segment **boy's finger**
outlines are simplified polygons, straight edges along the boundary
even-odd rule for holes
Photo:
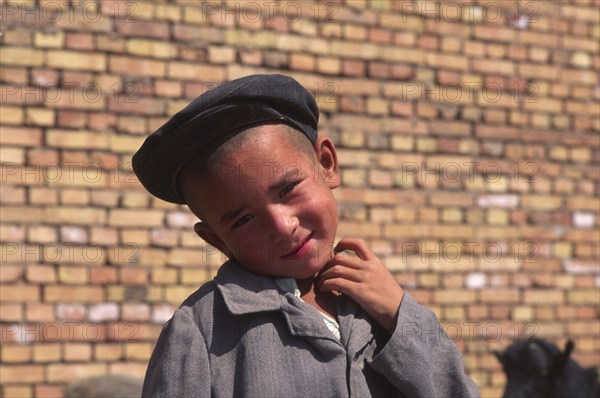
[[[354,281],[342,278],[333,278],[322,281],[319,285],[319,289],[322,291],[335,291],[352,297],[355,287],[359,283]]]
[[[336,254],[332,259],[330,259],[325,268],[329,268],[337,264],[340,264],[351,268],[360,269],[364,260],[363,260],[356,256],[347,254],[344,252]]]
[[[336,265],[319,274],[318,281],[322,283],[324,281],[328,279],[337,278],[342,278],[356,282],[360,282],[362,279],[360,270],[347,267],[340,265]]]
[[[368,260],[373,257],[373,255],[367,246],[365,241],[361,239],[346,238],[341,240],[337,245],[334,250],[335,252],[339,252],[347,250],[350,250],[356,253],[357,256],[363,260]]]

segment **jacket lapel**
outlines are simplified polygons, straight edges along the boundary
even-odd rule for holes
[[[338,313],[338,322],[340,323],[341,341],[347,352],[350,359],[357,360],[362,355],[371,353],[375,348],[375,341],[372,326],[372,321],[370,321],[367,314],[363,311],[357,303],[348,296],[342,295],[339,299],[337,307]]]
[[[327,328],[321,316],[316,309],[300,300],[291,293],[282,294],[275,281],[271,278],[251,273],[245,270],[234,260],[230,260],[221,266],[214,280],[218,289],[221,294],[230,313],[237,315],[274,311],[281,311],[285,318],[287,327],[292,335],[313,339],[320,339],[333,340],[339,347],[339,343]]]

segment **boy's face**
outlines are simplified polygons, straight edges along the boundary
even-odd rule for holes
[[[290,133],[281,125],[266,125],[253,132],[240,149],[225,155],[218,171],[210,173],[207,178],[193,178],[194,168],[186,170],[187,176],[183,179],[185,196],[191,209],[200,209],[204,220],[194,226],[198,235],[230,257],[235,257],[243,267],[254,273],[275,277],[309,278],[318,273],[331,257],[336,233],[338,212],[331,190],[339,186],[339,173],[334,145],[328,138],[320,138],[310,156],[290,143]]]

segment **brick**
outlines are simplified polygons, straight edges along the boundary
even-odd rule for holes
[[[166,302],[175,304],[180,303],[192,293],[196,288],[194,287],[188,287],[180,286],[174,285],[176,286],[167,286],[165,289],[165,298]]]
[[[146,227],[158,227],[163,225],[163,212],[152,210],[128,210],[114,209],[110,211],[108,223],[112,226],[124,226],[131,227],[135,226]]]
[[[234,62],[236,57],[236,50],[232,48],[226,47],[209,46],[208,50],[208,54],[209,60],[211,64],[226,64]]]
[[[176,307],[172,306],[168,304],[161,304],[153,306],[153,314],[152,318],[153,322],[159,323],[163,324],[169,319],[171,318],[176,308]]]
[[[59,89],[55,91],[48,91],[39,99],[43,99],[44,105],[49,108],[71,109],[80,110],[102,110],[104,107],[104,103],[101,91],[96,86],[85,84],[87,85],[82,86],[83,90],[77,87],[75,88]],[[84,127],[80,125],[79,127]]]
[[[17,125],[22,124],[24,119],[24,114],[23,108],[4,105],[0,109],[0,117],[3,125],[9,124],[10,125],[12,124]]]
[[[520,292],[516,289],[483,289],[480,293],[480,297],[482,302],[487,303],[503,303],[514,304],[518,303],[520,298]]]
[[[86,309],[84,305],[80,304],[68,304],[60,303],[56,305],[56,309],[57,319],[62,320],[79,321],[85,319]]]
[[[57,281],[55,270],[53,266],[45,265],[28,265],[26,273],[28,282],[39,283],[52,283]]]
[[[66,39],[65,48],[71,49],[82,50],[94,50],[94,36],[89,33],[67,33]]]
[[[149,343],[125,343],[125,359],[132,361],[148,361],[152,353],[153,348],[153,344]]]
[[[572,304],[584,304],[597,305],[598,301],[600,297],[597,289],[578,289],[576,290],[572,290],[568,291],[567,296],[567,301]]]
[[[522,63],[517,67],[519,75],[526,78],[530,78],[552,80],[556,80],[558,76],[560,71],[557,67],[548,65],[532,64],[528,64]],[[540,84],[535,84],[536,89]],[[531,98],[537,98],[535,97],[528,97]]]
[[[25,66],[30,66],[39,67],[43,65],[46,55],[43,51],[30,48],[20,47],[8,47],[4,46],[2,50],[2,56],[0,60],[0,65],[4,66],[8,65]]]
[[[24,187],[15,187],[7,186],[2,188],[2,196],[0,199],[0,203],[11,204],[16,204],[16,205],[25,203],[25,195],[26,193]]]
[[[0,157],[4,163],[24,163],[25,159],[25,148],[4,147],[0,147]]]
[[[49,207],[44,210],[43,219],[47,222],[53,224],[60,224],[65,223],[78,225],[101,224],[105,222],[106,218],[106,213],[104,210],[95,208],[63,207]]]
[[[169,36],[169,22],[154,22],[139,20],[137,20],[133,23],[126,21],[122,21],[118,20],[116,26],[118,32],[125,36],[134,36],[154,38],[166,40]]]
[[[150,318],[150,305],[143,303],[123,303],[121,307],[121,316],[123,320],[136,321],[148,321]]]
[[[107,365],[103,363],[95,364],[80,363],[74,364],[60,364],[49,364],[47,368],[47,382],[67,382],[76,379],[99,376],[107,374]]]
[[[76,286],[54,285],[48,285],[44,287],[44,297],[47,302],[76,302],[87,303],[100,302],[104,300],[104,292],[102,288],[90,286]]]
[[[87,267],[71,266],[69,265],[65,266],[61,265],[58,269],[58,278],[61,283],[67,285],[74,285],[87,284],[89,281],[89,271]]]
[[[39,323],[52,322],[56,321],[54,310],[54,306],[50,304],[28,303],[25,309],[25,319],[29,322],[35,322]]]
[[[143,59],[128,57],[111,56],[109,60],[109,71],[111,72],[125,74],[131,74],[134,70],[136,75],[155,77],[164,77],[166,72],[166,62],[149,59]]]
[[[67,206],[78,205],[88,205],[90,202],[88,190],[63,188],[60,192],[60,203]],[[83,230],[74,228],[61,228],[61,234],[63,241],[70,242],[72,241],[82,243],[87,242],[87,232]],[[74,179],[73,185],[80,185],[92,188],[99,185],[105,185],[100,181],[96,182],[96,176],[100,175],[98,171],[94,171],[93,174],[89,172],[90,178],[83,179],[81,182]],[[57,185],[64,184],[69,179],[65,179],[57,183]],[[80,174],[88,175],[83,169]],[[92,180],[91,176],[94,176]]]
[[[307,71],[314,71],[315,67],[315,62],[316,60],[314,56],[307,54],[291,54],[290,59],[290,68],[294,70]]]
[[[40,365],[0,365],[0,383],[3,385],[14,383],[28,383],[32,384],[44,381],[44,367]]]
[[[446,68],[466,71],[468,68],[468,61],[465,57],[439,53],[430,52],[426,54],[426,61],[427,65],[436,68]]]
[[[172,4],[174,5],[168,4],[156,4],[156,16],[158,19],[162,19],[170,21],[174,21],[176,22],[182,20],[182,8],[178,5]]]
[[[472,67],[475,72],[496,74],[505,75],[514,75],[515,71],[515,63],[508,61],[493,60],[479,59],[474,59],[472,62]]]
[[[138,150],[146,137],[141,137],[126,135],[118,134],[120,135],[109,135],[109,146],[112,151],[118,153],[133,153]]]
[[[3,126],[0,129],[0,142],[2,145],[29,146],[40,146],[42,142],[42,133],[41,129],[36,128]]]
[[[522,198],[523,207],[528,208],[543,210],[556,209],[562,206],[562,199],[556,196],[542,195],[524,195]]]
[[[3,386],[3,395],[11,397],[33,397],[33,390],[30,386],[26,385],[12,384],[14,385],[8,384],[10,385]]]
[[[23,308],[21,304],[9,303],[0,303],[0,321],[5,322],[22,322],[24,319],[23,312]]]
[[[461,210],[460,209],[452,208],[445,208],[447,209],[442,209],[441,217],[441,221],[445,223],[461,223],[463,219],[463,214]]]
[[[39,384],[35,385],[34,392],[34,396],[53,397],[60,397],[64,396],[64,388],[62,385],[50,384]]]
[[[92,357],[92,349],[91,344],[87,343],[70,343],[64,345],[63,359],[67,362],[75,362],[90,361]]]
[[[51,109],[32,108],[28,108],[26,112],[26,120],[28,124],[39,126],[53,126],[55,122],[55,111]]]
[[[0,302],[4,303],[9,302],[36,302],[40,301],[40,289],[38,286],[18,284],[14,285],[3,285],[0,289]]]
[[[123,358],[123,348],[121,344],[111,344],[113,343],[99,344],[97,343],[93,345],[94,353],[94,359],[97,361],[110,361],[108,362],[116,361]]]
[[[45,343],[39,343],[34,345],[33,346],[33,358],[34,362],[39,363],[44,363],[60,361],[62,357],[62,349],[61,345],[55,343],[51,344]]]
[[[119,316],[119,306],[115,303],[103,303],[90,306],[88,313],[88,319],[92,322],[100,322],[113,320],[118,320]]]
[[[390,28],[396,31],[400,26],[404,29],[412,31],[421,32],[424,30],[424,26],[423,19],[417,17],[412,15],[400,15],[388,13],[382,13],[379,20],[380,26],[386,28]]]
[[[167,269],[161,268],[159,269],[153,269],[151,275],[151,279],[153,283],[158,284],[172,284],[177,282],[178,272],[174,269]]]
[[[458,304],[462,303],[465,304],[475,301],[475,292],[466,290],[443,289],[445,290],[436,290],[434,293],[434,301],[439,303]]]
[[[164,100],[159,98],[141,97],[136,96],[132,98],[128,95],[114,95],[109,97],[108,104],[108,109],[113,112],[120,113],[151,115],[161,115],[165,113],[166,106]]]
[[[343,60],[342,65],[342,70],[344,75],[355,76],[360,77],[365,76],[366,72],[366,65],[364,61],[354,60]]]
[[[562,291],[558,290],[529,289],[524,292],[524,303],[528,304],[549,305],[556,304],[560,304],[564,302],[564,294]]]
[[[317,63],[316,68],[318,72],[325,74],[329,74],[336,75],[340,74],[342,67],[342,62],[339,58],[325,57],[317,57]]]
[[[204,255],[202,251],[195,249],[173,249],[169,254],[168,264],[184,266],[197,266],[199,258],[203,258]]]
[[[120,274],[120,279],[119,277],[121,283],[127,285],[146,285],[148,281],[148,272],[146,269],[136,268],[122,268]]]
[[[118,362],[109,364],[111,374],[122,374],[137,378],[138,379],[143,379],[147,367],[144,362]]]
[[[31,346],[8,345],[4,345],[0,350],[0,355],[2,358],[4,363],[16,363],[31,362],[32,352]]]
[[[47,65],[50,67],[71,70],[84,70],[96,72],[102,72],[106,70],[106,55],[99,53],[91,53],[76,51],[68,51],[64,50],[60,51],[49,50],[47,57]]]
[[[592,86],[598,84],[598,77],[596,73],[591,70],[569,69],[562,69],[560,72],[560,79],[567,84],[576,84]]]

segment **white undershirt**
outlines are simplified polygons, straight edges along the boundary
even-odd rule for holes
[[[300,290],[299,290],[295,278],[280,278],[274,280],[278,286],[282,291],[287,292],[293,293],[293,295],[303,301],[300,296],[301,296]],[[319,310],[324,322],[327,327],[338,341],[340,340],[340,334],[339,325],[335,319],[328,314],[323,312]]]

